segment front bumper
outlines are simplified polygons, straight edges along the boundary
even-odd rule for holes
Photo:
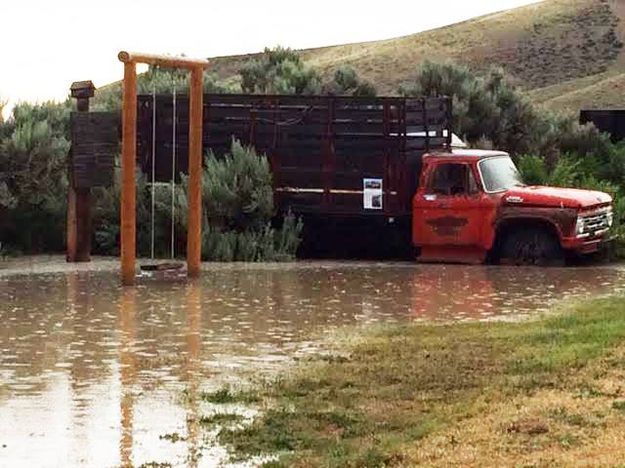
[[[611,243],[615,241],[616,237],[609,234],[609,232],[601,235],[591,237],[581,238],[576,237],[566,238],[562,239],[562,247],[566,250],[582,255],[592,254],[600,251],[607,247]]]

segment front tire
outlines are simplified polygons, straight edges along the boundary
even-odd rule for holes
[[[508,233],[501,244],[500,255],[500,262],[510,264],[522,266],[560,266],[564,265],[564,252],[559,243],[559,239],[547,230],[539,228],[522,228]]]

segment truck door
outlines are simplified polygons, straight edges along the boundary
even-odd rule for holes
[[[486,200],[478,185],[473,165],[468,163],[439,161],[431,163],[425,174],[425,182],[413,199],[413,244],[423,247],[482,247],[484,234],[488,227],[489,211],[492,211],[493,204]]]

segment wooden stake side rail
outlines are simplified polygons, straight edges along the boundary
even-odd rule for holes
[[[123,103],[122,120],[122,183],[121,206],[121,247],[122,281],[124,285],[134,285],[136,272],[136,169],[137,113],[136,66],[138,63],[190,70],[190,93],[188,134],[189,192],[187,247],[187,268],[189,277],[196,277],[200,275],[201,253],[201,186],[203,121],[202,117],[203,71],[209,64],[207,60],[196,60],[183,57],[173,57],[122,51],[118,55],[119,60],[124,63]]]
[[[204,123],[203,146],[205,152],[212,151],[219,157],[229,151],[233,137],[267,155],[271,165],[277,207],[283,211],[290,209],[298,214],[327,215],[407,216],[411,211],[411,198],[417,186],[422,154],[427,151],[449,149],[451,137],[450,99],[444,98],[417,99],[394,97],[369,98],[320,96],[276,96],[209,94],[204,96]],[[162,181],[170,180],[170,165],[172,121],[172,95],[157,95],[155,100],[157,120],[156,125],[156,179]],[[142,96],[138,100],[139,163],[144,173],[151,173],[153,96]],[[180,151],[176,166],[184,174],[187,168],[184,152],[189,143],[185,136],[189,121],[189,100],[187,96],[177,96],[177,147]],[[384,205],[381,211],[366,210],[363,206],[363,181],[366,177],[384,179]]]

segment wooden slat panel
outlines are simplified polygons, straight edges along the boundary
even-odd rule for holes
[[[269,156],[277,183],[282,187],[287,183],[300,185],[304,188],[362,190],[362,177],[383,177],[385,188],[396,187],[402,199],[393,201],[393,210],[409,210],[422,153],[426,148],[435,149],[445,147],[449,138],[443,138],[443,130],[449,130],[449,100],[442,98],[415,99],[397,98],[360,98],[317,96],[282,96],[206,95],[204,101],[204,148],[212,148],[218,156],[227,152],[233,137],[252,145]],[[170,169],[171,147],[170,141],[173,108],[171,96],[157,96],[157,167],[163,164]],[[340,197],[319,195],[275,193],[280,206],[289,201],[313,211],[334,212]],[[139,100],[139,150],[145,158],[151,147],[151,96],[141,96]],[[178,96],[177,108],[178,136],[178,149],[180,168],[186,167],[188,120],[188,100],[183,96]],[[356,205],[340,207],[339,212],[364,213],[361,199]],[[438,134],[426,142],[425,129]],[[405,132],[415,133],[423,132],[423,136],[406,137]]]
[[[75,188],[87,188],[99,186],[110,186],[113,181],[115,158],[119,150],[119,131],[120,117],[117,113],[97,112],[72,112],[71,116],[72,154],[72,177]]]

